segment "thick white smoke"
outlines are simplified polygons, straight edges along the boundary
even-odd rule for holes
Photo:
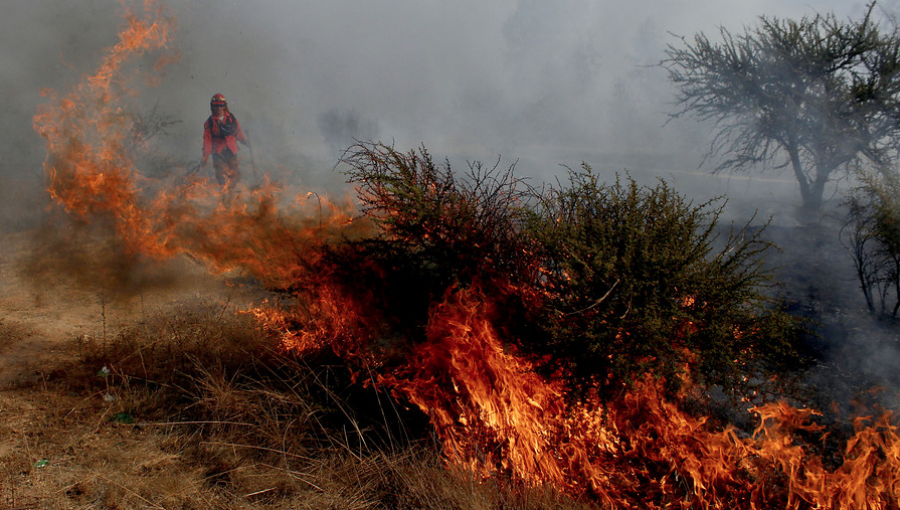
[[[175,44],[182,54],[182,62],[169,68],[165,83],[142,96],[147,109],[155,103],[184,122],[173,131],[173,149],[185,158],[198,156],[200,125],[208,114],[208,97],[222,91],[258,146],[258,155],[316,182],[334,164],[335,148],[347,140],[323,130],[323,115],[369,126],[353,136],[376,136],[403,149],[424,143],[437,154],[464,159],[519,161],[519,171],[546,181],[561,173],[560,164],[576,166],[583,160],[609,173],[628,169],[634,176],[679,174],[695,170],[708,137],[693,121],[664,125],[673,91],[657,64],[666,45],[701,30],[711,34],[720,25],[736,32],[762,15],[792,17],[832,11],[845,18],[862,12],[865,2],[809,1],[681,1],[641,0],[637,2],[522,0],[440,2],[434,1],[384,0],[374,2],[261,0],[257,1],[171,0],[166,4],[178,18],[179,34]],[[0,87],[8,109],[4,129],[9,164],[27,166],[26,172],[39,172],[41,145],[29,127],[42,87],[63,88],[92,67],[104,48],[113,44],[121,7],[115,0],[93,0],[76,4],[55,0],[38,0],[4,5],[1,62],[4,70]],[[719,179],[713,189],[698,190],[704,195],[733,189]],[[710,181],[681,176],[685,187]]]

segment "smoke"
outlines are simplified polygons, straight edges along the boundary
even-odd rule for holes
[[[181,120],[155,141],[159,150],[188,168],[200,158],[201,129],[212,93],[222,92],[253,143],[253,163],[274,177],[307,190],[324,189],[340,193],[345,181],[334,169],[340,150],[354,139],[378,138],[403,150],[424,144],[438,157],[448,156],[458,168],[467,160],[517,162],[517,171],[539,183],[565,177],[565,167],[587,162],[602,176],[627,171],[640,182],[650,183],[659,175],[699,203],[717,195],[729,196],[728,213],[742,223],[757,209],[761,218],[787,225],[800,197],[790,175],[711,176],[698,166],[711,135],[691,119],[667,122],[675,92],[658,66],[666,45],[700,31],[713,35],[720,25],[736,33],[762,15],[793,18],[833,11],[843,20],[864,13],[865,2],[760,0],[755,2],[699,0],[682,1],[500,0],[496,2],[384,0],[378,2],[261,0],[253,2],[225,2],[218,0],[171,0],[167,5],[178,21],[178,33],[171,49],[180,52],[180,62],[168,66],[166,78],[156,87],[145,86],[134,100],[136,112],[149,112],[154,107]],[[89,0],[75,4],[58,0],[34,0],[30,2],[8,2],[0,19],[0,64],[4,69],[0,83],[5,114],[0,129],[5,150],[0,169],[0,230],[24,228],[44,211],[43,144],[31,126],[44,87],[64,92],[98,64],[104,49],[114,44],[122,8],[115,0]],[[879,16],[900,12],[900,1],[879,2]],[[849,280],[840,280],[844,293],[856,292]],[[57,254],[60,237],[47,236]],[[127,271],[109,278],[127,282]]]
[[[184,124],[170,136],[168,149],[184,159],[198,158],[201,124],[208,114],[208,99],[221,91],[255,143],[254,157],[309,185],[336,185],[342,181],[332,175],[335,139],[320,120],[331,112],[354,115],[379,128],[362,131],[403,148],[425,144],[435,152],[463,161],[467,159],[519,161],[519,172],[549,181],[564,172],[559,165],[573,166],[585,161],[610,174],[627,169],[637,177],[676,174],[686,194],[748,193],[726,180],[693,175],[708,138],[702,128],[689,121],[664,125],[674,92],[657,64],[666,44],[699,31],[712,32],[720,25],[733,29],[753,23],[760,14],[795,17],[834,10],[842,17],[860,13],[864,2],[725,2],[697,1],[673,3],[645,0],[626,5],[614,2],[531,0],[506,0],[498,2],[414,2],[398,0],[362,3],[345,0],[331,2],[266,0],[251,3],[178,0],[167,3],[178,19],[179,33],[175,44],[183,57],[160,86],[143,92],[140,102],[145,109],[158,102],[164,111],[177,113]],[[120,6],[113,0],[92,0],[77,6],[51,0],[5,5],[3,21],[3,93],[7,114],[3,128],[8,147],[3,175],[40,174],[41,145],[29,128],[41,88],[60,89],[73,84],[114,41]]]
[[[115,301],[140,296],[149,291],[157,291],[182,285],[187,281],[195,282],[198,271],[181,261],[169,261],[162,263],[131,252],[117,236],[109,221],[97,220],[87,223],[68,217],[54,217],[52,221],[46,221],[39,227],[32,231],[33,237],[21,246],[27,249],[27,255],[14,260],[15,271],[30,284],[36,300],[46,294],[66,295],[74,292],[96,297],[104,301]]]
[[[340,185],[330,171],[335,161],[335,138],[321,120],[332,113],[349,114],[378,128],[366,131],[403,149],[423,144],[458,163],[473,159],[518,161],[518,171],[539,181],[551,181],[566,171],[560,165],[577,166],[582,160],[609,175],[627,170],[644,182],[660,175],[674,179],[682,192],[704,198],[725,193],[734,195],[761,194],[774,211],[793,200],[790,175],[774,186],[768,181],[748,184],[744,178],[710,178],[698,167],[710,135],[690,119],[664,125],[675,93],[658,64],[666,45],[698,31],[714,32],[719,25],[736,29],[755,22],[761,14],[795,17],[834,10],[844,17],[860,12],[865,4],[788,2],[693,2],[674,4],[647,0],[626,5],[613,2],[526,0],[491,2],[413,2],[396,0],[371,3],[267,0],[253,3],[220,3],[205,0],[172,4],[180,23],[179,43],[183,59],[160,88],[146,95],[182,113],[186,125],[178,135],[185,157],[197,157],[200,125],[207,115],[208,97],[222,91],[266,160],[307,185]]]
[[[359,114],[353,110],[345,111],[340,111],[335,108],[318,115],[318,122],[319,128],[334,157],[341,158],[346,149],[355,143],[362,141],[378,140],[379,127],[377,122],[361,118]]]

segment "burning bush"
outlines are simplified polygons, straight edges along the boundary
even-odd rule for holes
[[[512,166],[502,170],[499,165],[489,168],[473,162],[462,177],[455,175],[448,162],[438,165],[424,147],[404,153],[382,144],[365,143],[352,147],[343,159],[350,167],[347,176],[355,186],[364,211],[378,226],[378,235],[338,248],[336,266],[353,269],[346,279],[353,289],[363,288],[377,296],[376,303],[404,333],[422,339],[430,308],[438,303],[448,290],[456,286],[467,287],[475,282],[491,282],[482,289],[507,309],[507,322],[514,323],[524,311],[523,303],[535,289],[540,267],[534,255],[531,240],[522,234],[521,221],[525,194]]]
[[[724,206],[713,201],[695,206],[660,180],[656,187],[641,187],[631,178],[606,185],[584,164],[582,171],[570,171],[570,186],[548,189],[531,212],[527,230],[541,248],[545,279],[541,282],[550,297],[539,321],[541,334],[533,339],[534,348],[547,355],[551,369],[562,369],[578,383],[590,381],[613,387],[651,373],[664,378],[674,389],[686,367],[701,383],[714,384],[748,395],[752,381],[758,382],[789,371],[800,359],[795,345],[801,328],[764,293],[770,281],[762,266],[764,252],[772,246],[760,238],[761,230],[733,229],[723,244],[718,241],[718,220]]]
[[[718,384],[745,397],[773,375],[786,373],[801,360],[795,348],[800,326],[763,293],[769,283],[761,258],[770,245],[744,228],[730,234],[717,250],[718,219],[723,207],[712,202],[695,206],[662,182],[654,188],[640,187],[632,180],[603,184],[589,167],[571,173],[568,187],[551,187],[541,192],[523,188],[512,167],[502,172],[473,162],[464,178],[455,177],[448,162],[438,166],[425,148],[404,153],[380,144],[359,144],[345,160],[365,211],[379,226],[380,235],[355,245],[353,253],[369,263],[376,276],[366,280],[366,288],[380,287],[384,293],[380,301],[421,339],[430,309],[451,287],[467,288],[474,282],[504,312],[494,314],[495,325],[543,360],[544,369],[577,385],[616,387],[651,373],[663,378],[675,389],[686,367],[705,384]],[[362,262],[355,261],[353,282],[358,284]]]

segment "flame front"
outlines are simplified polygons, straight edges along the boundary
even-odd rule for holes
[[[133,232],[145,233],[151,227],[139,202],[137,177],[125,149],[126,137],[130,125],[119,104],[120,97],[131,92],[130,81],[122,68],[129,60],[146,52],[166,48],[174,29],[174,20],[148,3],[142,18],[132,11],[125,14],[127,25],[119,34],[119,42],[111,49],[95,74],[84,78],[75,90],[62,98],[50,91],[42,91],[51,100],[40,108],[34,119],[34,128],[45,140],[49,152],[45,167],[50,180],[49,193],[69,211],[81,217],[105,213],[115,215],[119,220],[119,232],[133,242],[138,242]]]
[[[378,378],[378,384],[427,413],[440,439],[447,460],[486,476],[499,476],[531,484],[551,484],[578,496],[588,494],[612,508],[787,508],[896,509],[900,500],[900,440],[890,412],[858,420],[837,466],[829,469],[821,453],[801,438],[826,436],[813,422],[814,412],[774,403],[752,409],[761,423],[753,434],[711,427],[707,418],[689,415],[664,397],[659,381],[649,378],[623,390],[618,398],[604,403],[589,391],[577,400],[563,384],[538,374],[532,362],[514,348],[516,339],[504,337],[492,327],[493,303],[475,288],[448,290],[443,301],[433,307],[424,342],[412,347],[403,364]],[[263,326],[282,335],[284,347],[300,351],[329,348],[339,355],[377,367],[379,350],[372,348],[380,322],[361,294],[352,295],[322,272],[325,245],[347,236],[367,234],[372,227],[357,217],[351,201],[339,204],[298,192],[294,199],[272,182],[234,198],[205,179],[195,178],[179,183],[158,182],[141,175],[127,144],[131,123],[121,103],[136,92],[127,64],[148,52],[161,52],[156,71],[177,57],[168,47],[175,30],[174,19],[161,7],[147,1],[140,13],[129,11],[118,41],[95,72],[65,97],[46,91],[49,100],[34,117],[34,127],[47,143],[46,167],[50,195],[71,214],[87,221],[105,217],[130,252],[158,259],[184,254],[203,261],[214,273],[242,267],[271,288],[303,290],[305,308],[264,306],[251,311]]]
[[[462,290],[452,294],[432,313],[427,342],[418,348],[402,371],[380,381],[427,413],[438,432],[448,461],[468,467],[487,476],[501,474],[532,483],[562,487],[574,494],[589,493],[612,508],[758,508],[896,509],[900,496],[898,433],[887,411],[877,419],[858,418],[855,435],[847,442],[842,464],[830,471],[811,445],[798,442],[800,434],[821,433],[823,428],[810,420],[817,413],[778,402],[752,409],[761,422],[752,435],[743,435],[734,429],[712,430],[704,417],[693,417],[665,398],[659,381],[648,378],[606,405],[591,395],[575,402],[561,385],[542,379],[525,359],[506,349],[490,323],[490,305],[477,292]]]

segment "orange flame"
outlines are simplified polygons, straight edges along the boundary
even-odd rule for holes
[[[441,440],[447,459],[486,475],[501,473],[532,483],[563,487],[575,494],[589,493],[612,508],[847,508],[895,508],[900,492],[900,437],[887,412],[874,422],[867,417],[856,421],[856,434],[847,444],[842,465],[829,472],[820,456],[796,441],[798,432],[819,433],[824,428],[810,421],[815,412],[778,403],[750,409],[761,421],[751,437],[729,427],[717,431],[708,426],[706,417],[692,417],[664,398],[659,381],[645,380],[606,405],[591,395],[573,403],[565,388],[538,375],[526,360],[504,345],[490,324],[491,304],[470,290],[460,290],[435,309],[428,327],[428,341],[419,347],[402,370],[379,379],[398,396],[403,396],[430,416]]]
[[[40,108],[34,118],[35,129],[45,140],[49,152],[44,165],[49,178],[49,194],[68,211],[85,220],[99,216],[111,219],[118,235],[130,252],[161,259],[184,253],[206,262],[214,272],[224,272],[241,266],[268,285],[283,288],[292,286],[311,264],[318,251],[313,248],[329,239],[348,234],[354,229],[366,230],[365,221],[353,221],[355,206],[349,199],[338,205],[318,196],[315,203],[303,196],[290,201],[283,198],[281,188],[267,181],[258,189],[239,195],[226,195],[207,180],[195,178],[169,188],[142,175],[125,142],[131,134],[132,120],[125,112],[124,99],[137,93],[133,86],[133,73],[128,72],[126,64],[147,52],[166,49],[175,31],[174,19],[163,8],[148,0],[141,15],[130,11],[126,13],[126,25],[119,34],[119,42],[111,48],[97,71],[84,79],[70,94],[61,97],[50,91],[44,92],[51,100]],[[175,59],[170,53],[157,60],[156,70]],[[154,195],[151,189],[163,189]]]
[[[528,479],[543,478],[559,478],[561,473],[558,461],[549,455],[543,418],[560,414],[560,390],[543,382],[525,360],[507,352],[485,317],[487,304],[479,301],[469,291],[458,291],[436,309],[428,326],[427,342],[419,347],[408,364],[395,375],[382,377],[380,382],[389,386],[428,413],[444,440],[445,452],[452,461],[463,464],[487,474],[496,466]]]
[[[84,78],[75,90],[62,98],[47,89],[41,93],[51,98],[50,102],[40,107],[34,118],[34,128],[45,140],[49,152],[45,167],[50,177],[50,194],[70,211],[82,216],[103,211],[116,213],[126,220],[140,223],[136,180],[131,162],[124,149],[124,141],[128,126],[127,118],[118,104],[120,97],[131,92],[129,76],[122,72],[125,63],[149,50],[158,50],[166,47],[174,31],[174,20],[149,2],[144,5],[144,16],[139,18],[133,11],[126,12],[127,25],[119,34],[119,42],[110,50],[95,74]]]

